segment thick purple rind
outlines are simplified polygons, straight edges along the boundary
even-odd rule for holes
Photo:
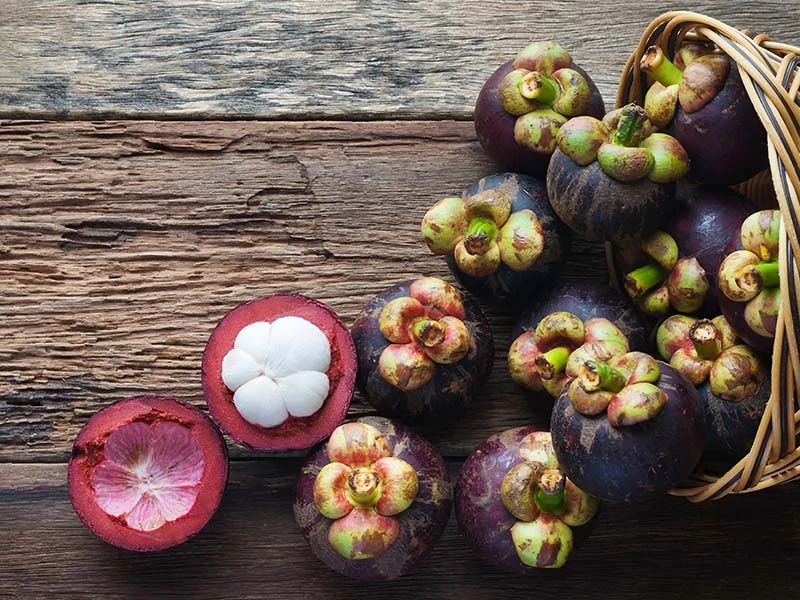
[[[771,388],[769,370],[765,369],[760,387],[754,395],[738,403],[725,400],[712,393],[708,381],[700,386],[698,390],[703,406],[706,422],[706,446],[700,463],[703,467],[710,470],[724,472],[732,466],[750,451],[768,401]]]
[[[764,336],[752,329],[748,324],[745,317],[746,302],[737,302],[729,299],[720,291],[718,298],[720,310],[732,328],[743,341],[757,352],[771,358],[775,341],[774,337]],[[724,250],[725,256],[737,250],[742,250],[741,235],[741,227],[737,227]],[[773,331],[777,326],[777,318],[772,325]]]
[[[488,156],[500,167],[514,172],[541,176],[545,175],[551,155],[533,151],[517,143],[514,137],[514,128],[517,117],[506,112],[502,107],[499,100],[498,88],[503,78],[514,69],[511,60],[497,68],[484,84],[478,96],[474,111],[474,121],[476,133],[480,144]],[[590,92],[590,99],[586,114],[600,119],[605,113],[605,106],[601,95],[596,85],[582,68],[574,64],[570,67],[578,72],[589,82]]]
[[[330,568],[339,573],[357,579],[368,581],[391,580],[404,575],[420,563],[441,537],[451,512],[453,488],[443,459],[430,444],[410,428],[381,417],[365,417],[357,420],[377,428],[386,436],[393,450],[392,455],[409,463],[417,473],[419,484],[418,494],[410,507],[394,517],[400,525],[399,538],[387,551],[375,558],[351,560],[340,555],[328,542],[328,531],[334,521],[320,514],[313,501],[313,487],[317,474],[329,461],[324,444],[312,452],[297,479],[294,512],[296,520],[315,555]]]
[[[605,413],[595,417],[587,417],[577,413],[568,399],[568,385],[555,403],[551,420],[551,433],[557,458],[568,477],[579,487],[602,501],[617,503],[637,502],[664,494],[679,485],[697,465],[703,452],[706,428],[703,410],[697,390],[683,375],[665,363],[658,361],[661,373],[658,385],[668,396],[667,404],[653,419],[636,425],[617,428],[611,426]]]
[[[511,340],[515,339],[525,331],[535,329],[542,318],[551,313],[559,311],[568,311],[583,321],[593,318],[603,317],[613,322],[627,337],[631,350],[648,352],[652,349],[651,336],[651,328],[626,295],[614,289],[610,285],[588,281],[572,281],[566,284],[552,288],[543,296],[537,299],[534,305],[522,313],[512,329]]]
[[[460,270],[450,254],[447,258],[447,264],[462,285],[474,294],[490,300],[499,307],[518,308],[549,287],[560,273],[571,248],[571,232],[555,214],[549,202],[544,181],[531,176],[507,172],[494,174],[482,179],[465,190],[462,197],[466,198],[484,190],[499,189],[506,191],[512,200],[512,213],[527,209],[533,211],[540,223],[545,237],[543,250],[533,267],[521,272],[514,271],[503,262],[493,274],[483,277],[473,277]]]
[[[523,461],[519,449],[521,441],[528,435],[541,430],[533,427],[520,427],[507,430],[492,436],[477,448],[466,460],[456,482],[454,501],[455,514],[459,527],[471,548],[484,563],[505,572],[519,574],[541,574],[547,572],[542,569],[527,566],[520,561],[509,530],[518,521],[504,506],[500,494],[503,479],[509,470]],[[573,553],[588,536],[597,520],[596,514],[586,525],[573,528],[574,540]]]
[[[721,186],[733,185],[745,181],[766,168],[768,163],[766,130],[759,119],[743,85],[737,66],[732,63],[728,78],[722,90],[704,107],[692,113],[686,113],[679,105],[672,120],[664,131],[679,140],[690,157],[690,172],[689,177],[692,181]]]
[[[423,419],[453,417],[463,414],[480,386],[489,378],[494,360],[494,343],[489,324],[477,303],[467,293],[460,291],[466,314],[465,324],[470,333],[471,341],[470,348],[466,356],[455,364],[437,364],[434,376],[428,383],[416,390],[404,391],[389,384],[381,376],[378,365],[381,353],[391,343],[380,333],[378,318],[384,306],[392,299],[409,296],[410,286],[414,280],[409,280],[391,287],[370,300],[357,317],[351,329],[351,333],[355,343],[358,360],[356,384],[360,392],[383,416],[411,421],[419,421]]]
[[[597,161],[581,167],[557,148],[551,158],[546,180],[548,196],[557,215],[574,232],[590,240],[624,242],[643,237],[658,229],[671,209],[676,187],[674,183],[658,184],[645,178],[635,182],[621,183],[605,174]]]

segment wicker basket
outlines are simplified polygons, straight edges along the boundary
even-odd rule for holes
[[[671,492],[697,502],[730,494],[756,491],[800,477],[800,450],[797,439],[797,426],[800,419],[800,354],[798,350],[797,327],[800,323],[800,275],[795,257],[800,256],[800,96],[800,48],[771,41],[764,34],[751,38],[745,33],[704,15],[685,11],[666,12],[651,23],[624,69],[618,90],[617,107],[632,102],[643,103],[648,78],[639,70],[639,61],[647,46],[658,45],[670,56],[684,39],[699,38],[712,42],[737,64],[746,89],[768,134],[770,170],[741,185],[740,190],[762,207],[780,208],[782,216],[779,259],[782,301],[773,351],[771,395],[755,441],[748,455],[722,476],[697,472],[681,487]]]

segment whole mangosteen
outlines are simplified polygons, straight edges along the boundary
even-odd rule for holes
[[[563,566],[592,529],[599,506],[597,500],[581,490],[564,474],[557,461],[549,433],[529,427],[518,427],[492,436],[468,457],[457,480],[455,495],[455,513],[460,528],[474,552],[486,563],[509,573],[531,574],[542,568],[557,568]]]
[[[744,86],[738,68],[729,57],[709,45],[692,43],[679,48],[674,65],[657,45],[649,47],[640,61],[640,68],[657,80],[648,91],[645,100],[645,108],[652,122],[680,141],[691,159],[689,178],[697,182],[721,186],[726,186],[743,182],[767,167],[767,136]]]
[[[318,301],[298,294],[275,294],[250,301],[235,308],[222,319],[211,334],[203,355],[202,370],[203,389],[210,412],[224,430],[238,443],[251,448],[267,451],[306,449],[326,438],[344,419],[354,392],[357,365],[354,344],[347,327],[331,309]]]
[[[668,213],[675,194],[675,183],[689,171],[689,161],[685,151],[676,139],[663,133],[656,133],[642,108],[632,103],[607,114],[602,120],[586,116],[572,118],[559,129],[556,149],[551,159],[547,174],[547,191],[556,214],[575,232],[591,240],[620,242],[649,235],[659,227]]]
[[[742,340],[759,352],[768,354],[772,351],[781,301],[780,280],[780,271],[778,262],[781,215],[779,210],[766,210],[756,212],[747,218],[731,238],[726,250],[726,255],[718,270],[719,300],[722,313]]]
[[[755,438],[770,396],[770,374],[766,364],[751,348],[739,342],[735,333],[723,316],[718,316],[713,319],[699,319],[683,315],[671,315],[660,324],[657,331],[658,354],[683,374],[697,387],[705,414],[706,426],[706,441],[701,463],[704,467],[721,470],[729,468],[748,453]]]
[[[568,384],[554,405],[551,421],[551,433],[557,458],[567,476],[582,489],[603,501],[622,503],[638,501],[664,494],[684,481],[696,466],[703,452],[706,428],[703,410],[697,391],[688,379],[674,368],[643,353],[633,352],[611,359],[607,364],[588,361],[579,375]]]
[[[432,253],[446,255],[448,265],[461,284],[474,294],[489,299],[499,306],[520,306],[549,286],[559,274],[569,251],[571,236],[568,229],[553,212],[543,181],[530,176],[511,173],[498,173],[484,178],[467,188],[461,197],[448,197],[436,203],[424,216],[421,227],[424,240]]]
[[[475,128],[480,144],[491,159],[503,168],[515,172],[542,176],[546,171],[550,157],[555,147],[555,139],[559,128],[571,117],[579,115],[590,115],[600,119],[605,112],[604,102],[596,85],[584,70],[573,62],[570,54],[560,45],[552,41],[532,42],[520,51],[514,59],[500,66],[484,84],[476,102],[474,113]]]
[[[454,416],[463,413],[479,386],[488,378],[493,364],[494,350],[492,334],[487,321],[476,302],[449,283],[434,277],[423,277],[395,285],[369,301],[357,317],[351,330],[358,357],[357,387],[366,399],[385,416],[413,420],[434,417]]]
[[[452,487],[444,462],[431,445],[409,428],[381,417],[367,417],[339,426],[324,445],[310,455],[297,481],[294,515],[314,554],[328,566],[343,575],[362,580],[389,580],[398,578],[420,563],[439,539],[449,518],[452,502]]]
[[[138,396],[118,401],[93,415],[79,433],[74,443],[67,473],[69,497],[78,516],[92,532],[108,543],[123,549],[138,551],[158,551],[180,544],[199,532],[213,516],[222,498],[228,476],[228,458],[225,443],[215,424],[197,408],[174,399],[160,396]]]
[[[753,204],[743,196],[731,189],[685,183],[679,184],[673,209],[659,230],[649,236],[622,246],[615,244],[614,253],[617,270],[623,273],[621,284],[643,313],[654,318],[660,318],[672,311],[686,314],[697,313],[710,316],[718,313],[717,273],[732,231],[737,230],[748,215],[755,210]]]

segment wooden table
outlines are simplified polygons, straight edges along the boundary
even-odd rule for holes
[[[796,484],[695,506],[673,496],[636,506],[607,507],[594,535],[565,571],[533,579],[510,578],[480,565],[451,521],[444,538],[421,568],[399,581],[380,585],[356,584],[323,568],[308,550],[291,516],[292,483],[301,461],[297,456],[262,458],[231,445],[230,481],[220,511],[201,533],[183,545],[153,556],[119,551],[91,535],[71,510],[65,483],[66,464],[76,432],[95,411],[121,397],[144,393],[170,394],[204,407],[198,368],[205,341],[220,316],[242,301],[280,291],[303,292],[331,305],[349,324],[369,297],[401,279],[426,274],[451,275],[420,243],[417,224],[428,205],[497,169],[483,156],[470,121],[473,103],[485,77],[532,39],[558,39],[593,76],[611,107],[622,66],[644,28],[666,5],[652,0],[590,4],[558,2],[287,2],[172,0],[163,2],[4,0],[0,20],[0,516],[0,598],[185,598],[474,597],[545,596],[600,598],[794,596],[800,559],[800,495]],[[548,422],[509,381],[504,363],[514,316],[486,307],[496,333],[497,365],[485,391],[466,417],[422,430],[447,458],[454,477],[467,453],[490,434],[518,424]],[[768,2],[675,2],[673,7],[695,10],[786,42],[800,42],[797,0]],[[567,278],[604,278],[601,248],[582,242],[569,263]],[[351,414],[370,412],[357,396]]]

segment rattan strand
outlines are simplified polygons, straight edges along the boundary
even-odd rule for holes
[[[753,36],[704,15],[686,11],[675,11],[663,14],[652,22],[643,34],[638,46],[627,62],[618,88],[617,107],[632,102],[643,104],[647,80],[638,67],[641,56],[649,45],[659,45],[669,56],[686,39],[703,39],[713,43],[730,57],[738,67],[745,87],[768,134],[770,170],[739,186],[739,190],[754,201],[761,208],[780,208],[782,216],[779,257],[781,280],[781,302],[773,351],[771,396],[750,452],[728,471],[721,474],[697,472],[681,487],[671,492],[695,502],[720,498],[728,494],[752,492],[800,478],[800,450],[797,438],[797,425],[800,420],[800,398],[798,394],[800,371],[800,349],[798,345],[797,326],[800,322],[800,275],[795,257],[800,256],[800,83],[800,47],[771,40],[764,34]],[[613,260],[609,251],[609,263],[613,270]]]

